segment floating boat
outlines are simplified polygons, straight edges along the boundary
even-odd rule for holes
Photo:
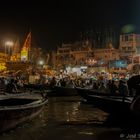
[[[39,85],[32,84],[28,85],[25,85],[25,89],[28,91],[35,92],[41,92],[46,93],[48,97],[59,96],[57,97],[62,96],[73,96],[78,95],[78,94],[75,88],[73,87],[67,87],[67,86],[65,87],[61,86],[57,86],[51,87],[44,85]]]
[[[48,92],[46,91],[51,90],[50,86],[46,84],[25,84],[24,87],[25,90],[30,90],[30,91],[34,90],[43,91]]]
[[[99,96],[110,97],[111,96],[112,97],[116,97],[123,98],[124,96],[122,96],[118,93],[119,94],[115,93],[117,94],[112,94],[108,92],[97,90],[90,89],[86,88],[76,87],[74,88],[76,89],[78,94],[85,99],[88,98],[87,100],[89,101],[91,100],[87,97],[90,97],[86,95],[95,95]],[[133,98],[133,96],[125,96],[125,97],[129,98]]]
[[[119,114],[130,113],[130,107],[133,100],[133,97],[131,97],[125,96],[127,97],[116,95],[112,96],[112,95],[101,92],[95,91],[94,93],[94,90],[90,90],[81,88],[76,88],[77,91],[80,96],[83,97],[84,100],[88,102],[93,104],[95,107],[99,108],[104,111],[110,114]]]
[[[119,97],[109,96],[107,96],[109,97],[105,96],[91,95],[87,95],[88,97],[89,100],[90,98],[90,103],[92,101],[94,105],[95,106],[106,112],[110,114],[122,114],[126,113],[126,114],[130,113],[130,106],[132,102],[133,98],[131,97],[124,97],[126,98],[122,97],[118,96]]]
[[[102,96],[100,95],[104,96],[108,96],[109,94],[110,93],[100,92],[98,90],[86,89],[88,88],[75,87],[75,89],[76,89],[78,94],[82,97],[83,97],[84,100],[90,102],[90,101],[89,95],[93,95]],[[91,100],[91,102],[92,102],[92,101]]]
[[[30,96],[9,96],[5,95],[5,96],[0,97],[0,132],[3,132],[11,129],[14,128],[20,124],[21,124],[26,121],[31,119],[38,115],[42,110],[45,104],[47,103],[48,99],[45,97],[33,98]]]
[[[74,96],[78,95],[78,94],[75,88],[73,87],[65,87],[59,86],[55,86],[52,90],[52,92],[50,92],[49,91],[48,96]]]

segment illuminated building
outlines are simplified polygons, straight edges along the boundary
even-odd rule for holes
[[[21,50],[21,53],[19,53],[19,48],[18,44],[19,45],[17,41],[15,44],[15,49],[14,47],[13,51],[10,61],[7,61],[6,64],[7,70],[13,70],[17,71],[19,70],[26,71],[30,66],[30,58],[29,54],[30,55],[31,39],[31,32],[28,33],[30,34],[28,34],[26,39],[25,40],[24,44]]]
[[[15,61],[13,62],[20,61],[20,57],[21,57],[20,53],[21,49],[20,51],[20,45],[19,40],[18,38],[14,44],[12,51],[12,55],[11,56],[10,61]]]
[[[9,55],[7,55],[4,53],[0,52],[0,71],[6,70],[6,60],[8,56]]]
[[[118,60],[120,57],[119,50],[114,48],[112,45],[113,44],[109,44],[106,48],[94,49],[94,56],[97,61],[98,61],[99,65],[107,65],[108,64],[110,60]]]
[[[14,44],[12,52],[12,55],[14,55],[20,52],[20,44],[19,39],[17,39]]]
[[[86,65],[86,60],[91,59],[89,58],[93,58],[93,51],[91,43],[88,41],[84,41],[86,42],[76,42],[72,44],[62,44],[62,46],[58,48],[56,53],[55,54],[54,53],[55,57],[53,55],[53,59],[55,67],[56,68],[65,68],[67,66],[72,66],[70,67],[79,66]]]
[[[108,67],[109,61],[114,60],[119,60],[120,57],[119,50],[114,48],[111,43],[105,48],[93,48],[90,42],[89,41],[85,41],[80,44],[80,42],[78,42],[71,44],[63,44],[61,45],[63,46],[58,48],[56,53],[53,52],[53,56],[52,58],[55,65],[55,68],[59,69],[63,69],[69,66],[72,67],[82,66],[86,66],[91,69],[93,70],[98,69],[102,67],[105,67],[102,69],[107,69]]]
[[[42,55],[43,53],[42,48],[38,48],[34,47],[33,49],[32,47],[32,53],[30,55],[31,60],[34,65],[38,65],[38,63],[41,59],[42,61]]]
[[[21,57],[20,53],[15,53],[17,54],[12,55],[10,59],[10,61],[15,62],[19,61],[18,62],[20,61],[20,57]]]
[[[122,34],[124,35],[120,35],[120,47],[119,45],[120,54],[122,58],[127,60],[129,64],[130,63],[139,63],[139,58],[140,60],[139,54],[140,56],[140,34]]]
[[[14,62],[10,61],[6,63],[7,70],[11,71],[9,70],[16,71],[20,70],[23,71],[27,71],[30,67],[30,63],[28,62]]]

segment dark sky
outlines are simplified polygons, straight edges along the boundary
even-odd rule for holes
[[[62,42],[66,42],[73,41],[79,39],[81,31],[84,31],[94,29],[98,26],[102,27],[103,26],[109,26],[122,27],[127,24],[133,24],[136,28],[137,32],[139,30],[140,22],[140,0],[56,0],[58,1],[50,0],[4,0],[0,2],[0,40],[2,41],[8,39],[14,39],[18,36],[21,40],[24,39],[29,30],[31,29],[33,38],[37,45],[43,48],[53,48]]]

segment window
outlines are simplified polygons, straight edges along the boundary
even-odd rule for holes
[[[122,47],[122,50],[125,51],[126,49],[126,47]]]
[[[129,37],[129,41],[133,41],[133,35],[130,35]]]
[[[125,41],[128,41],[128,35],[125,35]]]
[[[128,47],[129,52],[131,49],[132,51],[132,47]]]

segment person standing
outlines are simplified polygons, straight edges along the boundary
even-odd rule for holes
[[[120,80],[119,83],[119,93],[122,97],[123,95],[123,102],[125,100],[125,96],[129,95],[129,92],[128,87],[126,82],[122,80]]]

